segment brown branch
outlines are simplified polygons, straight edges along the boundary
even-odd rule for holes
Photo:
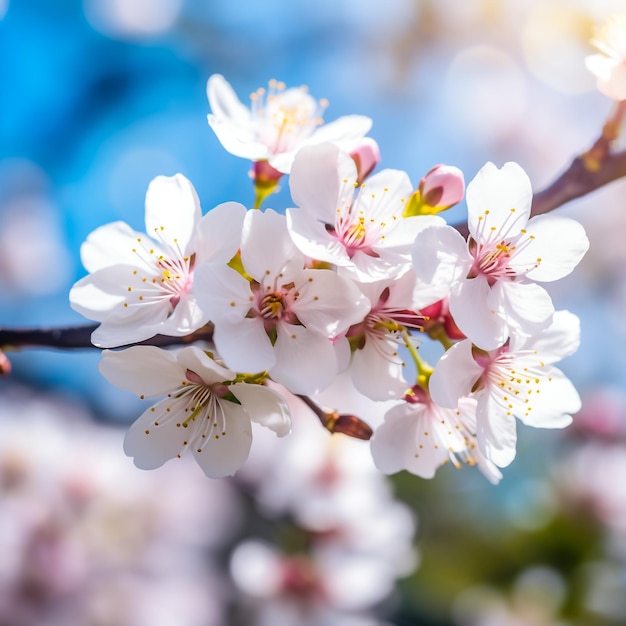
[[[98,325],[85,325],[72,327],[52,328],[0,329],[0,348],[7,350],[19,348],[28,347],[44,348],[46,347],[66,350],[95,348],[91,341],[91,335]],[[211,341],[213,334],[213,325],[210,323],[202,328],[188,335],[181,337],[175,337],[160,335],[131,345],[149,345],[161,347],[173,345],[188,344],[198,340]]]

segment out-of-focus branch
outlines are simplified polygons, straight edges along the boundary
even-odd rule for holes
[[[612,114],[604,125],[601,133],[590,149],[574,159],[568,168],[546,188],[534,194],[531,209],[531,216],[541,215],[549,212],[573,200],[584,196],[618,179],[626,177],[626,151],[612,152],[612,144],[618,138],[623,121],[626,114],[626,101],[620,101],[616,106]],[[467,224],[458,224],[454,227],[467,238],[469,234]]]

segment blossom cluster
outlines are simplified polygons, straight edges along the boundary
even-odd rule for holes
[[[94,230],[80,250],[88,275],[73,286],[69,299],[75,310],[100,323],[91,340],[104,350],[99,371],[111,382],[143,397],[164,396],[141,415],[126,435],[125,449],[139,467],[151,469],[189,450],[209,477],[233,475],[248,458],[254,421],[283,436],[290,431],[290,412],[285,396],[267,383],[273,381],[310,404],[341,375],[345,393],[375,401],[381,416],[363,416],[375,430],[370,445],[376,467],[389,474],[403,469],[428,478],[444,463],[476,465],[495,483],[516,454],[516,419],[533,427],[558,428],[567,425],[581,404],[574,386],[554,364],[578,348],[579,322],[571,312],[555,311],[550,296],[540,284],[568,276],[587,250],[588,241],[581,225],[569,218],[552,215],[531,217],[532,185],[522,168],[512,161],[499,168],[488,162],[467,186],[468,238],[439,215],[462,199],[466,188],[461,170],[447,165],[434,166],[415,188],[406,172],[388,168],[372,174],[381,157],[376,142],[367,136],[372,120],[354,114],[323,125],[322,114],[328,103],[315,100],[305,88],[289,89],[275,81],[251,95],[251,107],[244,107],[222,75],[208,79],[209,124],[226,150],[251,162],[256,199],[251,210],[233,201],[221,204],[203,215],[193,184],[181,174],[154,178],[146,194],[145,234],[119,221]],[[193,341],[193,333],[209,328],[212,342],[168,350],[146,345],[113,350],[163,335]],[[288,174],[292,205],[281,212],[259,208]],[[421,356],[419,333],[439,343],[445,351],[433,369]]]

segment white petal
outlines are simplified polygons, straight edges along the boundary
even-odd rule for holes
[[[219,353],[227,365],[234,370],[241,372],[254,373],[269,370],[274,366],[277,357],[261,320],[257,318],[246,318],[236,322],[223,322],[215,325],[214,340]]]
[[[120,273],[117,268],[111,271],[112,268],[104,268],[85,277],[74,284],[69,293],[69,300],[72,308],[89,319],[99,321],[105,318],[116,308],[123,307],[123,303],[126,298],[126,294],[120,293]]]
[[[145,217],[146,231],[154,240],[166,242],[171,250],[175,252],[174,257],[181,258],[194,252],[191,248],[191,243],[201,216],[200,202],[193,186],[190,181],[181,174],[177,174],[171,177],[159,176],[150,182],[145,199],[146,212]]]
[[[214,74],[208,79],[206,88],[207,96],[213,115],[219,119],[227,119],[234,124],[245,127],[250,124],[251,116],[250,110],[241,103],[231,86],[222,75]]]
[[[531,219],[526,227],[528,235],[534,237],[531,244],[520,253],[515,255],[513,266],[519,266],[531,267],[538,265],[535,269],[530,270],[526,275],[530,279],[544,282],[557,280],[569,274],[583,257],[589,246],[589,242],[582,225],[573,219],[556,215],[541,215]]]
[[[258,385],[254,385],[243,383],[237,383],[228,388],[242,404],[251,420],[264,426],[275,432],[280,437],[290,434],[291,424],[289,407],[283,397],[272,389]]]
[[[137,248],[137,239],[145,238],[145,235],[134,230],[126,223],[119,221],[101,226],[88,235],[87,239],[82,245],[80,251],[81,260],[86,270],[92,273],[100,269],[120,264],[136,266],[138,261],[138,256],[133,250]]]
[[[412,252],[413,268],[416,279],[416,284],[414,294],[414,307],[419,309],[434,303],[448,295],[454,283],[466,275],[469,270],[471,263],[466,242],[457,230],[448,226],[433,226],[420,231],[416,237]]]
[[[216,324],[223,322],[235,322],[244,318],[251,309],[251,303],[249,299],[251,297],[250,282],[230,267],[217,267],[211,263],[198,266],[194,272],[193,293],[203,311]]]
[[[450,347],[439,360],[429,381],[429,391],[434,402],[440,406],[455,409],[459,403],[459,399],[470,394],[472,389],[483,373],[483,369],[474,359],[472,353],[472,343],[468,340],[464,340]]]
[[[576,352],[580,344],[580,321],[578,317],[570,312],[562,310],[555,312],[550,326],[539,334],[526,338],[514,338],[511,342],[511,351],[527,349],[536,351],[545,363],[553,363]]]
[[[463,280],[458,289],[451,294],[450,301],[450,311],[459,329],[477,346],[485,350],[495,349],[505,343],[509,335],[508,327],[501,314],[501,303],[493,295],[486,278],[480,275],[475,278]]]
[[[202,350],[195,346],[189,346],[184,348],[177,350],[175,354],[182,371],[190,370],[198,375],[206,384],[210,385],[232,380],[237,376],[235,372],[222,366],[213,359]]]
[[[541,380],[540,394],[533,404],[533,410],[520,417],[521,421],[527,425],[539,428],[563,428],[572,423],[571,414],[578,412],[581,407],[581,401],[578,393],[571,381],[559,370],[554,367],[548,367],[545,373],[545,379]]]
[[[171,315],[166,319],[162,323],[158,330],[158,334],[162,334],[170,336],[184,336],[194,332],[209,322],[209,317],[199,306],[192,294],[186,293],[181,296],[179,301]]]
[[[160,326],[160,321],[155,322],[151,312],[147,309],[143,309],[144,313],[141,318],[137,317],[133,319],[131,324],[126,320],[103,321],[99,327],[92,333],[91,340],[94,346],[101,348],[113,348],[125,346],[143,341],[153,337],[158,333]]]
[[[285,216],[270,210],[263,212],[256,210],[247,212],[244,221],[244,228],[241,246],[241,258],[246,272],[259,282],[278,276],[284,268],[288,260],[301,261],[300,267],[304,267],[304,257],[297,249],[291,239],[287,229]]]
[[[372,125],[372,121],[369,117],[358,115],[351,115],[341,117],[333,121],[319,127],[315,132],[304,144],[317,144],[325,142],[330,142],[338,146],[345,152],[350,152],[369,131]]]
[[[554,309],[550,296],[542,287],[533,283],[525,284],[516,282],[500,281],[491,290],[490,302],[494,309],[499,309],[506,324],[506,334],[513,335],[512,329],[517,329],[526,334],[534,334],[548,327],[551,322]],[[485,347],[486,350],[492,347]]]
[[[370,442],[372,457],[377,468],[386,474],[392,474],[405,469],[409,465],[410,459],[417,453],[416,432],[419,422],[417,413],[424,408],[403,403],[387,412],[384,423],[376,429]],[[434,476],[434,470],[428,477]]]
[[[236,253],[240,246],[242,229],[246,210],[244,206],[235,202],[227,202],[217,206],[202,217],[196,230],[194,245],[196,256],[196,266],[205,262],[212,262],[227,263]]]
[[[304,209],[288,209],[286,213],[288,229],[292,240],[301,253],[311,258],[341,266],[347,266],[352,264],[345,247],[335,238],[330,235],[322,222],[316,219]]]
[[[331,270],[304,270],[296,286],[300,295],[293,306],[293,310],[302,324],[331,339],[345,331],[352,325],[362,321],[369,311],[370,307],[367,299],[354,284],[340,277]]]
[[[175,420],[171,417],[183,412],[188,400],[184,398],[174,399],[167,398],[145,411],[131,426],[126,434],[124,442],[124,450],[127,455],[134,458],[134,463],[138,468],[148,470],[157,468],[183,451],[185,447],[181,428],[177,428]],[[170,412],[165,411],[170,407]]]
[[[441,217],[435,216],[412,216],[410,217],[400,218],[396,227],[388,233],[385,233],[385,238],[378,242],[373,248],[388,256],[388,260],[392,260],[389,249],[397,249],[399,254],[409,254],[414,243],[418,233],[431,226],[445,226],[445,222]]]
[[[255,134],[252,129],[234,125],[230,120],[217,118],[215,115],[209,115],[207,119],[210,126],[218,139],[226,151],[235,156],[255,161],[266,159],[271,156],[271,151],[266,145],[258,141]]]
[[[336,210],[346,204],[352,197],[354,193],[353,183],[357,180],[357,172],[355,163],[349,156],[341,153],[337,146],[327,143],[303,148],[298,152],[291,169],[290,180],[290,188],[292,197],[295,203],[316,219],[334,226],[336,219]]]
[[[274,347],[276,355],[276,363],[269,371],[272,378],[286,387],[291,392],[297,394],[310,394],[323,389],[331,383],[338,371],[337,357],[331,341],[325,337],[304,327],[286,324],[281,324],[277,330],[277,339]]]
[[[532,198],[532,189],[530,181],[523,169],[517,163],[508,162],[500,170],[492,163],[487,163],[467,186],[466,199],[468,210],[468,223],[470,235],[479,243],[492,235],[492,227],[495,227],[499,239],[507,235],[517,235],[525,226],[529,218]]]
[[[499,467],[507,467],[516,456],[516,443],[517,439],[515,418],[511,415],[505,415],[489,393],[485,390],[479,394],[477,410],[477,440],[481,453],[489,460]]]
[[[129,390],[139,396],[143,395],[147,397],[158,395],[164,395],[171,391],[180,387],[185,378],[185,372],[177,362],[176,353],[152,346],[136,346],[120,351],[104,350],[98,368],[101,374],[111,383],[121,388]]]
[[[368,338],[363,348],[354,351],[351,368],[354,385],[359,392],[373,400],[379,401],[402,397],[407,390],[409,386],[403,375],[403,365],[402,360],[397,353],[398,345],[393,341],[376,340]]]
[[[224,414],[226,426],[225,434],[209,436],[201,446],[199,453],[196,445],[192,451],[195,459],[206,475],[210,478],[219,478],[233,475],[244,463],[248,457],[252,440],[251,423],[243,408],[239,405],[222,399],[220,406]]]

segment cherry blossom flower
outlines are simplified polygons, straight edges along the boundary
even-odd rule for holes
[[[462,397],[471,394],[477,400],[477,438],[480,450],[485,457],[500,467],[508,466],[515,456],[516,436],[516,418],[529,426],[544,428],[563,428],[572,422],[570,414],[578,412],[581,404],[578,393],[568,378],[552,364],[575,352],[579,344],[580,330],[578,317],[566,311],[554,313],[552,324],[545,330],[534,336],[514,336],[507,345],[488,352],[476,349],[468,339],[457,343],[443,355],[430,379],[430,389],[433,399],[442,406],[454,408]]]
[[[215,325],[214,341],[225,362],[238,371],[253,372],[268,371],[272,378],[296,393],[311,393],[328,385],[340,368],[342,350],[348,356],[347,340],[339,341],[350,325],[362,320],[368,309],[367,300],[353,284],[327,269],[304,269],[305,258],[296,248],[289,237],[284,216],[270,210],[265,212],[251,211],[245,216],[241,247],[241,259],[245,276],[230,267],[199,267],[194,289],[203,309]]]
[[[404,401],[389,409],[385,415],[385,421],[375,432],[371,442],[371,451],[375,464],[382,471],[390,475],[404,469],[423,478],[432,478],[439,466],[451,461],[456,467],[460,467],[459,458],[469,465],[477,465],[492,483],[497,483],[502,476],[492,462],[482,456],[476,445],[476,400],[469,397],[462,397],[454,408],[447,408],[437,405],[422,388],[414,387],[405,397]]]
[[[150,236],[135,231],[124,222],[116,222],[102,226],[91,233],[81,248],[81,259],[89,274],[74,285],[70,292],[70,305],[86,317],[102,323],[92,335],[92,342],[99,347],[114,347],[147,339],[158,333],[173,336],[183,336],[196,330],[210,320],[199,308],[191,291],[194,269],[201,263],[227,263],[237,251],[245,208],[234,202],[223,203],[203,217],[195,190],[184,176],[178,174],[172,177],[159,176],[150,183],[146,196],[146,230]]]
[[[113,384],[137,394],[142,398],[162,395],[167,397],[149,408],[136,420],[127,433],[124,444],[125,451],[140,469],[153,469],[189,450],[208,477],[215,478],[234,474],[247,459],[252,439],[251,420],[271,429],[279,436],[288,434],[290,427],[289,410],[283,399],[271,389],[259,385],[237,382],[236,373],[220,365],[206,353],[193,345],[176,351],[167,351],[151,346],[136,346],[119,352],[105,350],[98,369]]]
[[[597,87],[599,91],[608,97],[617,101],[626,100],[626,14],[612,16],[598,29],[591,43],[598,49],[599,53],[587,56],[585,60],[586,66],[597,77]]]
[[[354,386],[360,392],[373,400],[385,400],[402,396],[409,386],[403,374],[405,364],[398,347],[403,346],[408,339],[408,329],[423,325],[423,316],[411,310],[412,294],[415,279],[411,270],[398,279],[390,279],[373,283],[361,283],[357,285],[370,301],[370,310],[363,321],[351,327],[347,333],[353,349],[350,369]]]
[[[316,101],[304,87],[286,89],[284,84],[274,80],[270,81],[268,90],[261,88],[252,94],[250,110],[241,103],[230,85],[221,75],[215,74],[208,79],[207,94],[212,112],[208,117],[209,124],[226,150],[236,156],[256,161],[267,160],[272,167],[283,173],[289,173],[296,152],[303,146],[325,142],[334,143],[348,151],[356,147],[372,126],[371,118],[358,115],[345,116],[323,126],[322,114],[328,103],[324,100]]]
[[[547,327],[554,311],[550,296],[543,288],[531,281],[549,282],[562,278],[572,271],[588,248],[588,241],[582,226],[572,219],[554,215],[540,215],[529,220],[532,194],[529,178],[518,164],[510,162],[500,169],[488,162],[468,186],[467,193],[469,236],[468,242],[451,226],[435,226],[425,229],[417,235],[413,251],[413,263],[417,278],[414,305],[419,309],[449,295],[450,311],[460,330],[480,348],[490,350],[500,346],[514,333],[533,334]]]
[[[293,199],[300,208],[287,209],[288,227],[294,243],[307,256],[336,265],[340,274],[362,282],[370,282],[401,275],[410,266],[410,249],[418,232],[430,225],[443,225],[444,221],[436,216],[402,218],[405,204],[413,189],[408,176],[404,171],[386,169],[369,178],[366,183],[359,185],[356,165],[351,157],[331,143],[301,149],[294,162],[290,179],[290,186]],[[355,186],[358,190],[355,198]]]

